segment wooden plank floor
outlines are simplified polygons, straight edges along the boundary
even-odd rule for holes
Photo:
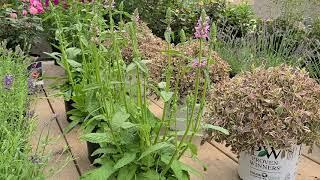
[[[74,128],[69,134],[63,134],[60,129],[66,127],[67,123],[65,113],[63,99],[54,97],[50,97],[48,101],[42,98],[37,100],[34,106],[36,113],[38,116],[38,125],[37,130],[31,143],[36,146],[38,137],[43,129],[50,130],[50,137],[57,140],[48,148],[53,156],[53,160],[51,160],[48,168],[48,179],[69,180],[78,179],[80,175],[93,168],[90,164],[88,160],[87,150],[85,142],[81,141],[79,138],[81,131],[78,127]],[[209,166],[206,172],[199,165],[194,163],[187,155],[183,157],[183,161],[198,169],[204,173],[204,179],[209,180],[239,180],[237,173],[237,158],[235,154],[231,153],[229,149],[226,148],[222,145],[214,142],[211,144],[207,143],[199,148],[199,159]],[[314,153],[307,156],[302,156],[300,160],[297,180],[320,180],[320,165],[318,162],[320,155],[320,149],[315,149]],[[46,76],[62,76],[64,71],[50,63],[45,63],[45,68],[44,72]],[[161,115],[161,110],[162,104],[158,102],[151,102],[151,110],[157,115]],[[56,170],[60,168],[62,170],[57,173],[50,175],[49,170],[52,169]],[[49,95],[55,92],[51,90],[50,91],[49,86],[45,86],[45,90]],[[45,81],[45,85],[52,83],[49,81]],[[192,179],[196,180],[200,179],[197,177],[192,177]],[[69,146],[71,151],[65,151]],[[49,102],[52,106],[52,110],[50,110]]]

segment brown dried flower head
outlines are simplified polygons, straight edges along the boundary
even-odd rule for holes
[[[205,121],[211,124],[221,126],[229,130],[230,135],[226,135],[218,133],[207,132],[207,136],[214,139],[219,142],[225,142],[227,146],[231,145],[233,151],[236,153],[249,150],[253,147],[258,146],[271,146],[275,148],[289,148],[293,145],[303,143],[311,146],[315,143],[320,143],[320,86],[315,80],[311,79],[305,71],[284,65],[267,69],[260,68],[256,69],[251,72],[245,72],[238,75],[226,83],[217,85],[209,94],[205,116]]]

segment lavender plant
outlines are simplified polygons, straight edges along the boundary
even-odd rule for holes
[[[43,162],[35,163],[30,159],[31,153],[31,147],[29,143],[29,139],[33,131],[33,117],[29,116],[28,109],[28,87],[27,80],[28,76],[27,71],[28,59],[18,47],[16,50],[7,50],[4,42],[0,46],[0,108],[0,150],[1,154],[0,161],[0,179],[9,179],[7,178],[16,179],[44,179],[43,169],[46,164]]]

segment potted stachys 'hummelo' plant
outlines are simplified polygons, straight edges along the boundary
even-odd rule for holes
[[[210,93],[205,116],[206,121],[213,125],[219,125],[229,130],[231,135],[207,133],[209,139],[213,138],[219,142],[225,142],[227,146],[231,146],[232,151],[240,155],[239,164],[239,174],[242,179],[247,180],[253,180],[260,179],[264,177],[268,179],[273,178],[279,179],[294,180],[299,156],[302,143],[311,146],[320,142],[320,86],[315,80],[311,79],[305,71],[290,67],[282,64],[281,66],[267,69],[259,68],[249,72],[242,73],[226,83],[217,85]]]

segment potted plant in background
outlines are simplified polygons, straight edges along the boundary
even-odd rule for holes
[[[213,139],[219,142],[224,142],[227,146],[231,146],[232,151],[240,155],[239,164],[239,174],[242,179],[247,180],[253,180],[263,178],[261,177],[294,180],[295,174],[300,153],[301,144],[305,144],[311,147],[314,144],[320,142],[320,86],[315,80],[311,79],[305,71],[284,65],[267,69],[259,68],[252,70],[252,72],[245,72],[238,75],[226,83],[217,85],[210,93],[207,103],[207,111],[205,115],[206,122],[223,127],[230,131],[230,135],[220,134],[216,134],[208,131],[207,136],[209,140]]]

